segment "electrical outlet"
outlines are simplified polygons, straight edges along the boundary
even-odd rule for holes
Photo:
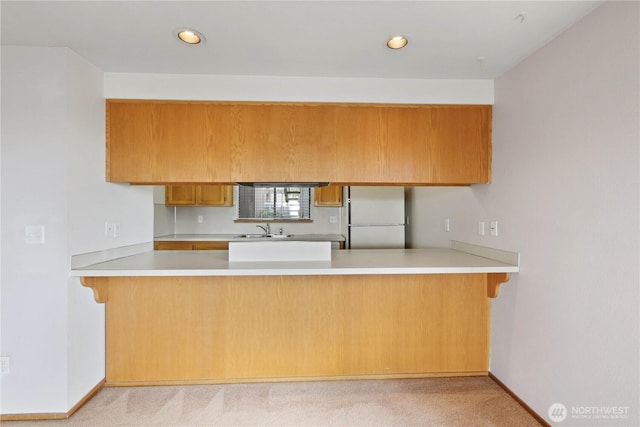
[[[198,215],[197,218],[197,223],[202,224],[203,222],[203,217],[202,215]]]
[[[450,220],[449,218],[445,218],[443,223],[443,227],[445,232],[449,232],[451,228],[450,227]]]
[[[490,224],[490,232],[491,236],[498,236],[498,221],[491,221]]]
[[[11,370],[10,356],[0,356],[0,374],[9,374]]]
[[[329,216],[329,222],[333,224],[337,223],[337,216]]]
[[[119,237],[121,233],[121,230],[120,223],[113,223],[113,237]]]
[[[105,237],[109,237],[113,236],[114,232],[114,224],[108,221],[106,222],[105,223],[105,230],[104,228]]]

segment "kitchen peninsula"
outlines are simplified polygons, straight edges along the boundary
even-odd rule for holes
[[[329,261],[229,262],[227,251],[149,251],[72,269],[71,274],[82,278],[83,284],[92,288],[97,301],[106,304],[106,383],[112,385],[176,384],[352,378],[380,378],[465,375],[487,375],[489,360],[490,298],[497,296],[498,287],[520,268],[517,254],[452,241],[452,248],[373,250],[333,250]]]

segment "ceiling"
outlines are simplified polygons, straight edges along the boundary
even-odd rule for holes
[[[3,45],[67,46],[106,72],[284,76],[455,79],[494,79],[600,5],[601,1],[273,1],[3,1],[1,5],[1,39]],[[175,35],[176,30],[185,26],[205,34],[206,44],[191,46],[178,41]],[[408,36],[409,43],[403,50],[392,50],[386,47],[387,38],[397,34]]]

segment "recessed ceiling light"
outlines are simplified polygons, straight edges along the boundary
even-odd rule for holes
[[[391,49],[400,49],[406,46],[408,42],[407,38],[403,36],[392,36],[387,42],[387,46]]]
[[[192,29],[179,29],[176,33],[177,36],[182,42],[193,45],[204,44],[206,40],[202,34]]]

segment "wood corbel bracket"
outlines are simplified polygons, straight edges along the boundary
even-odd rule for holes
[[[94,298],[96,302],[101,303],[106,303],[108,299],[108,285],[107,278],[101,277],[81,277],[80,280],[83,286],[87,287],[92,288],[94,294]]]
[[[490,298],[496,298],[499,293],[499,288],[503,283],[508,281],[510,277],[509,273],[487,273],[487,296]]]

